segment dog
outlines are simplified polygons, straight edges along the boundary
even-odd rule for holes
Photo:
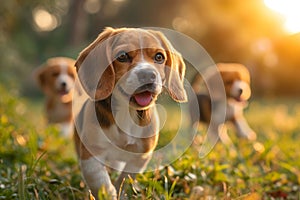
[[[251,141],[256,140],[256,133],[251,129],[246,120],[243,113],[244,108],[248,106],[248,100],[251,96],[250,79],[250,74],[248,70],[244,65],[236,63],[217,63],[217,71],[213,71],[209,68],[204,75],[206,78],[206,84],[210,84],[212,88],[210,92],[205,85],[203,78],[198,74],[196,74],[192,81],[191,85],[193,89],[196,94],[197,105],[199,105],[200,116],[199,121],[214,126],[218,126],[222,125],[225,129],[223,122],[217,122],[211,123],[212,111],[212,104],[217,105],[221,97],[219,89],[223,87],[218,87],[216,80],[217,75],[220,75],[225,89],[226,103],[226,107],[225,122],[232,122],[236,130],[238,137],[245,138]],[[227,135],[222,134],[222,128],[218,127],[212,127],[212,131],[213,130],[218,133],[212,133],[216,134],[222,138],[227,137]],[[218,108],[215,110],[218,111]]]
[[[79,117],[75,117],[75,144],[83,177],[87,185],[97,200],[99,188],[104,188],[111,195],[111,199],[117,199],[123,179],[129,176],[134,178],[136,174],[144,171],[158,142],[159,130],[159,121],[155,103],[158,97],[165,89],[175,102],[187,102],[187,95],[183,84],[185,72],[185,64],[181,56],[173,47],[165,36],[159,31],[134,28],[106,28],[97,38],[79,54],[75,65],[77,69],[79,82],[78,100],[82,92],[88,97],[79,110]],[[117,170],[121,173],[113,185],[108,172],[107,167]],[[79,107],[76,102],[78,98],[74,97],[75,108]],[[91,80],[97,80],[95,85]],[[118,165],[123,162],[123,166]]]
[[[74,65],[76,60],[70,58],[64,57],[54,57],[49,59],[42,65],[36,69],[34,73],[38,84],[41,89],[46,96],[45,107],[46,116],[48,123],[59,124],[60,126],[60,130],[63,136],[68,137],[73,134],[72,99],[75,80],[77,76],[76,69]]]

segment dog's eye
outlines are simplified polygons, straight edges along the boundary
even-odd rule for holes
[[[126,51],[121,51],[117,54],[116,59],[120,62],[125,62],[129,61],[129,57],[128,53],[124,52]]]
[[[53,72],[52,75],[54,77],[56,77],[60,74],[57,72]]]
[[[227,85],[232,85],[233,83],[233,81],[232,80],[228,80],[224,82],[226,86]]]
[[[72,78],[74,78],[75,77],[73,73],[68,73],[68,75]]]
[[[160,64],[164,62],[165,58],[163,54],[159,52],[160,53],[156,53],[154,57],[155,62]]]

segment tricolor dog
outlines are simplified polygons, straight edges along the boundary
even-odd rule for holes
[[[38,84],[44,93],[46,97],[45,108],[46,116],[48,123],[55,123],[61,125],[61,131],[64,136],[68,136],[73,134],[72,109],[72,102],[73,90],[76,76],[75,61],[74,59],[63,57],[54,57],[47,60],[43,65],[36,69],[35,74]]]
[[[83,176],[86,183],[91,190],[93,195],[97,198],[99,189],[104,187],[112,199],[116,199],[123,179],[141,172],[145,169],[157,144],[159,133],[159,121],[156,109],[155,102],[161,92],[165,88],[175,102],[184,102],[188,100],[183,84],[185,69],[185,65],[181,56],[172,46],[165,36],[159,31],[134,28],[122,28],[118,29],[106,28],[93,42],[80,53],[75,65],[77,69],[81,91],[89,98],[83,104],[76,119],[75,143]],[[112,183],[106,166],[119,170],[120,175],[116,182]],[[79,94],[78,99],[74,96],[75,108],[79,107],[75,100],[81,99]],[[120,163],[124,164],[121,168]]]
[[[224,122],[228,121],[232,122],[236,129],[238,137],[245,138],[251,140],[256,140],[256,134],[249,126],[245,118],[243,113],[243,109],[247,106],[247,102],[251,95],[250,80],[250,75],[248,69],[244,65],[236,63],[217,63],[217,70],[213,72],[208,69],[204,75],[206,79],[206,84],[210,84],[214,89],[210,91],[203,89],[205,84],[202,77],[198,74],[195,76],[192,82],[192,86],[196,94],[197,99],[200,113],[199,120],[207,124],[211,123],[214,126],[224,124],[212,123],[211,122],[212,114],[212,104],[213,102],[216,106],[221,97],[218,91],[218,88],[224,88],[216,86],[216,79],[217,75],[220,75],[222,79],[223,85],[225,89],[226,113]],[[211,129],[220,131],[219,127],[213,127]],[[220,136],[220,132],[214,134],[217,134]]]

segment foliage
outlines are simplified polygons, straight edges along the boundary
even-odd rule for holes
[[[45,128],[45,123],[42,117],[37,114],[41,114],[40,103],[30,104],[25,100],[15,95],[10,94],[0,86],[1,99],[0,97],[0,189],[0,199],[79,199],[85,196],[84,184],[82,181],[73,152],[72,142],[64,140],[58,137],[58,130],[53,126]]]
[[[7,0],[2,2],[0,9],[0,51],[4,53],[0,54],[0,81],[8,84],[20,86],[29,97],[28,92],[35,93],[28,82],[32,70],[41,64],[47,59],[54,56],[65,56],[76,58],[81,50],[97,36],[106,26],[119,27],[162,27],[174,29],[191,37],[205,48],[205,49],[216,62],[239,62],[247,65],[250,69],[253,77],[254,93],[258,95],[265,95],[267,90],[270,94],[280,95],[285,94],[292,95],[299,94],[299,81],[298,77],[299,71],[299,34],[288,36],[283,30],[283,21],[279,16],[267,9],[262,0],[243,1],[237,0],[212,0],[208,1],[190,0],[186,1],[174,0],[146,0],[142,1],[116,0],[68,0],[64,1],[58,0],[48,0],[44,1],[32,0],[21,1],[17,0]],[[37,8],[42,8],[57,19],[57,27],[50,31],[42,31],[37,28],[34,17],[34,13]],[[87,3],[96,3],[99,7],[96,13],[88,12]]]

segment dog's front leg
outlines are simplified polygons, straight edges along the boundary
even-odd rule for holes
[[[103,187],[104,187],[107,193],[111,198],[109,199],[115,200],[117,199],[117,195],[116,190],[112,183],[111,182],[109,175],[105,166],[95,157],[91,157],[89,158],[80,160],[80,165],[83,176],[87,185],[90,189],[93,195],[97,200],[98,198],[98,191]]]
[[[240,137],[247,138],[249,140],[256,140],[256,133],[251,129],[243,115],[240,115],[234,118],[233,122],[236,128],[238,136]]]
[[[212,102],[213,108],[211,109],[215,109],[212,112],[211,116],[211,120],[210,120],[207,132],[207,140],[210,144],[208,145],[214,145],[220,138],[224,143],[223,139],[227,134],[227,130],[224,124],[225,122],[225,114],[223,115],[218,113],[222,113],[226,112],[225,108],[223,103],[215,102],[214,101]]]
[[[127,162],[123,170],[115,183],[116,190],[119,192],[121,185],[124,179],[129,177],[127,176],[129,176],[134,179],[136,175],[136,174],[141,173],[144,171],[151,157],[149,156],[150,157],[142,158],[137,158],[131,161],[132,162]],[[121,196],[125,194],[122,191]]]
[[[74,132],[74,126],[72,122],[64,122],[59,124],[60,126],[59,125],[61,135],[64,137],[69,138],[71,137],[73,132]]]
[[[244,103],[236,102],[227,102],[229,103],[228,110],[230,110],[232,113],[232,117],[231,121],[232,121],[236,129],[237,133],[238,136],[250,140],[256,140],[256,133],[251,129],[246,120],[244,116],[244,109],[247,105],[247,103],[243,102]]]

